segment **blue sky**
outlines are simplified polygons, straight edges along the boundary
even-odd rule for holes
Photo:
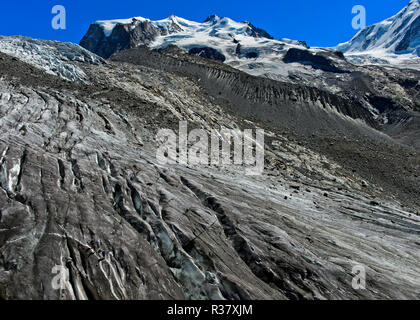
[[[121,0],[57,0],[53,1],[47,0],[36,1],[22,0],[2,1],[0,9],[0,35],[21,35],[44,39],[79,42],[92,22],[106,19],[127,18],[135,16],[142,16],[153,20],[165,18],[173,14],[193,21],[202,21],[211,14],[226,16],[238,21],[248,20],[258,27],[263,28],[276,38],[289,38],[297,40],[304,40],[311,46],[334,46],[339,43],[349,40],[356,32],[351,25],[353,16],[351,10],[354,5],[362,5],[366,8],[368,25],[378,22],[395,14],[401,9],[408,4],[409,0],[263,0],[240,1],[220,0],[203,1],[199,0],[161,0],[157,1]],[[66,8],[67,18],[67,30],[54,30],[51,26],[52,17],[51,10],[54,5],[62,5]]]

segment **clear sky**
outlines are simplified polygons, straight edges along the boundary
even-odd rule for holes
[[[21,35],[44,39],[79,42],[92,22],[99,20],[125,18],[140,16],[154,20],[166,18],[172,14],[194,21],[203,21],[208,16],[212,14],[229,17],[237,21],[250,21],[256,26],[264,29],[276,38],[288,38],[298,40],[304,40],[311,46],[334,46],[341,42],[349,40],[356,32],[351,25],[353,15],[351,11],[354,5],[363,5],[366,9],[367,25],[378,22],[395,14],[408,4],[409,0],[254,0],[243,0],[239,1],[225,0],[156,0],[148,0],[144,1],[134,0],[40,0],[15,0],[9,1],[3,0],[0,7],[0,35]],[[51,10],[54,5],[62,5],[66,8],[67,22],[66,30],[54,30],[50,24],[53,17]]]

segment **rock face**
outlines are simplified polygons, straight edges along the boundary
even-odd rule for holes
[[[287,52],[283,59],[284,63],[292,63],[296,62],[305,65],[311,65],[314,69],[328,72],[341,73],[345,73],[346,71],[340,69],[335,66],[329,59],[324,57],[320,55],[314,54],[307,50],[303,50],[295,48],[290,48]]]
[[[201,57],[218,61],[223,62],[226,60],[226,57],[218,51],[212,48],[206,47],[200,47],[196,48],[193,48],[189,50],[189,54],[196,55],[200,56]]]
[[[0,299],[398,299],[420,299],[419,248],[420,219],[418,213],[420,156],[415,149],[400,144],[375,128],[375,118],[362,106],[352,105],[347,98],[317,88],[254,77],[218,62],[187,54],[175,47],[157,51],[140,48],[121,52],[106,62],[101,60],[69,61],[62,57],[62,46],[57,45],[54,58],[80,69],[86,76],[84,82],[66,80],[63,74],[53,75],[43,71],[48,63],[42,60],[35,66],[0,52]],[[265,169],[261,176],[246,176],[242,165],[199,165],[161,164],[156,157],[158,142],[155,137],[159,128],[177,130],[180,120],[187,121],[190,128],[202,128],[208,133],[221,127],[242,129],[265,129]],[[366,289],[358,290],[352,286],[355,266],[362,266],[366,272]],[[44,50],[52,44],[38,40],[38,48]],[[106,253],[104,257],[92,248],[93,243]],[[418,90],[414,83],[406,81],[408,90]],[[69,274],[57,280],[59,270]],[[398,71],[387,76],[401,79]]]
[[[141,45],[149,45],[157,36],[161,34],[161,30],[148,21],[139,21],[134,19],[128,24],[117,23],[108,36],[103,29],[97,24],[92,24],[89,29],[87,34],[83,38],[80,43],[81,46],[105,58],[109,58],[114,53]]]

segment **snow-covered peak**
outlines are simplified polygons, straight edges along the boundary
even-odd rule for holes
[[[407,6],[394,16],[383,21],[367,27],[358,32],[353,39],[345,43],[339,44],[336,49],[345,53],[351,60],[352,56],[362,60],[364,55],[370,60],[374,60],[388,62],[399,60],[409,59],[410,55],[420,57],[420,4],[419,0],[411,0]]]

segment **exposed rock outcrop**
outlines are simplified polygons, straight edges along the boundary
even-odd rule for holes
[[[295,48],[290,48],[287,52],[283,59],[284,63],[291,63],[296,62],[305,65],[311,65],[314,69],[318,69],[327,72],[342,73],[350,72],[348,71],[342,70],[338,68],[333,64],[331,60],[318,54],[313,54],[307,50],[303,50]]]
[[[189,50],[189,54],[196,55],[200,56],[201,57],[218,61],[223,62],[226,60],[226,57],[217,50],[209,47],[197,47]]]
[[[139,21],[133,18],[133,21],[129,24],[118,23],[113,29],[110,35],[106,35],[105,31],[97,24],[92,24],[87,33],[83,38],[80,43],[81,46],[105,58],[109,58],[113,54],[120,51],[143,45],[149,45],[157,36],[162,34],[162,32],[159,28],[155,26],[149,21]]]

